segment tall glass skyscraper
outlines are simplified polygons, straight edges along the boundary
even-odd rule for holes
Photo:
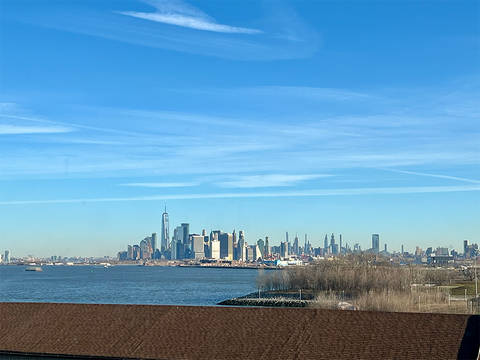
[[[379,235],[377,234],[372,234],[372,250],[378,253],[379,251]]]
[[[162,216],[162,224],[161,243],[161,249],[162,251],[168,249],[169,237],[169,216],[166,210],[166,204],[165,206],[165,211]]]

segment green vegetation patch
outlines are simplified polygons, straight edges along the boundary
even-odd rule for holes
[[[467,295],[475,295],[475,283],[473,282],[463,282],[459,284],[454,284],[457,286],[450,290],[450,294],[452,295],[456,295],[460,296],[461,295],[465,295],[465,288],[467,291]]]

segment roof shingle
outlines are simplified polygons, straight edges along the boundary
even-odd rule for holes
[[[0,303],[0,353],[10,352],[148,359],[380,359],[476,359],[479,351],[479,316],[443,314],[399,313],[311,309],[217,307],[134,305],[27,303]]]

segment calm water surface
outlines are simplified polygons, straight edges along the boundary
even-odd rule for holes
[[[42,266],[43,272],[36,272],[24,271],[26,266],[0,266],[0,301],[93,303],[128,304],[194,305],[214,305],[223,300],[244,295],[256,291],[255,280],[258,274],[258,270],[248,269],[237,269],[174,267],[115,266],[107,268],[99,266]]]

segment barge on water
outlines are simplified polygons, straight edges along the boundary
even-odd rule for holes
[[[28,267],[24,270],[27,271],[42,271],[42,268],[40,267]]]

